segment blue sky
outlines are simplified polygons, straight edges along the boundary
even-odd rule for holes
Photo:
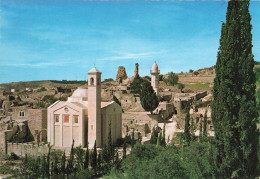
[[[108,2],[75,0],[73,1],[51,0],[40,1],[6,0],[0,2],[0,83],[20,81],[47,80],[86,80],[88,71],[95,66],[102,72],[102,78],[115,78],[118,66],[126,66],[127,76],[132,76],[134,72],[134,64],[138,62],[140,75],[148,75],[155,59],[162,73],[187,71],[215,65],[221,27],[221,21],[225,21],[227,2],[223,1],[117,1]],[[252,1],[250,7],[253,29],[253,52],[256,60],[260,61],[260,2]]]

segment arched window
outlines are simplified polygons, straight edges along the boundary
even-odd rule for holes
[[[90,79],[90,85],[94,85],[94,78],[92,76]]]
[[[20,117],[24,117],[25,115],[24,111],[20,111],[19,114]]]

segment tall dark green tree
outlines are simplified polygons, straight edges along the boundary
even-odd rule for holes
[[[96,146],[96,142],[95,140],[94,147],[92,154],[91,161],[91,166],[94,170],[96,173],[97,167],[97,151]]]
[[[233,177],[242,178],[252,178],[256,176],[258,159],[257,158],[257,146],[259,134],[256,128],[256,121],[257,115],[255,97],[255,77],[253,71],[254,62],[252,52],[252,48],[251,19],[249,11],[249,1],[242,1],[232,0],[228,2],[228,7],[226,15],[226,23],[222,23],[221,35],[216,67],[216,76],[214,80],[213,92],[212,117],[218,148],[218,164],[222,177],[229,178]]]
[[[89,166],[89,153],[88,144],[87,147],[85,155],[84,165],[84,169],[87,169]]]
[[[70,157],[68,161],[67,168],[67,174],[69,174],[73,172],[74,168],[74,139],[71,146]]]
[[[184,140],[186,145],[189,145],[191,140],[190,127],[190,107],[188,106],[186,110],[185,123],[184,132],[183,137],[184,135]]]
[[[241,67],[240,74],[241,79],[240,79],[242,91],[241,92],[241,98],[239,114],[240,134],[240,139],[241,147],[243,155],[242,163],[243,171],[243,176],[252,178],[260,174],[257,174],[258,169],[256,167],[258,163],[257,153],[257,148],[259,136],[259,132],[257,129],[257,121],[258,115],[256,105],[256,101],[255,97],[256,87],[255,85],[256,81],[255,73],[253,72],[254,64],[255,64],[254,57],[252,53],[252,36],[251,32],[252,28],[251,21],[251,16],[249,12],[249,1],[241,1],[240,4],[240,22],[241,28],[240,32],[241,42],[241,48],[240,63]]]
[[[133,148],[135,144],[134,131],[134,130],[133,128],[131,139],[131,147]]]
[[[204,121],[203,126],[203,138],[207,137],[207,111],[206,109],[204,116],[204,120],[203,123]]]
[[[166,124],[164,124],[163,130],[161,136],[160,142],[160,146],[166,146],[166,142],[165,139],[166,141],[165,134],[165,128]]]
[[[64,150],[61,160],[61,170],[60,170],[63,176],[64,176],[64,175],[66,172],[66,161],[65,150]]]
[[[126,142],[124,140],[123,149],[123,159],[126,159]]]
[[[201,143],[203,134],[202,127],[202,120],[200,120],[199,125],[199,132],[200,130],[199,135],[199,140]]]
[[[150,140],[150,144],[157,144],[158,133],[156,129],[155,131],[155,127],[153,127],[151,136]]]
[[[145,80],[142,84],[142,86],[140,96],[141,104],[144,109],[145,110],[151,112],[152,115],[153,110],[154,110],[158,107],[159,101],[159,100],[150,83],[146,81]]]
[[[46,169],[46,174],[48,178],[50,174],[50,154],[51,148],[49,144],[48,147],[48,152],[47,156]]]
[[[109,127],[108,142],[108,152],[110,161],[112,158],[113,160],[114,153],[114,149],[112,139],[111,123],[111,122],[110,120]]]

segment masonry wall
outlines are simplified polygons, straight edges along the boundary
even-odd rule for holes
[[[7,154],[11,154],[12,152],[20,156],[25,156],[25,154],[36,156],[43,155],[48,153],[48,146],[46,145],[40,145],[38,146],[37,144],[33,145],[34,144],[18,143],[7,143]]]
[[[1,131],[0,134],[0,154],[3,155],[1,154],[6,154],[7,150],[6,152],[6,133],[3,131]]]
[[[33,136],[35,141],[45,141],[47,138],[47,110],[45,109],[29,109],[28,112],[28,126],[30,131]]]

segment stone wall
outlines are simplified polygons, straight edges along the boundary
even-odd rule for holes
[[[18,155],[19,156],[25,156],[25,154],[36,156],[37,156],[49,153],[48,152],[48,145],[46,144],[40,145],[38,146],[37,144],[33,145],[34,144],[20,143],[7,143],[7,154],[11,154],[12,152]]]
[[[6,154],[7,153],[6,148],[6,133],[3,131],[1,131],[0,134],[0,154]]]
[[[45,141],[47,138],[47,110],[45,109],[29,109],[28,112],[29,113],[28,118],[28,126],[30,131],[33,136],[35,141]]]

